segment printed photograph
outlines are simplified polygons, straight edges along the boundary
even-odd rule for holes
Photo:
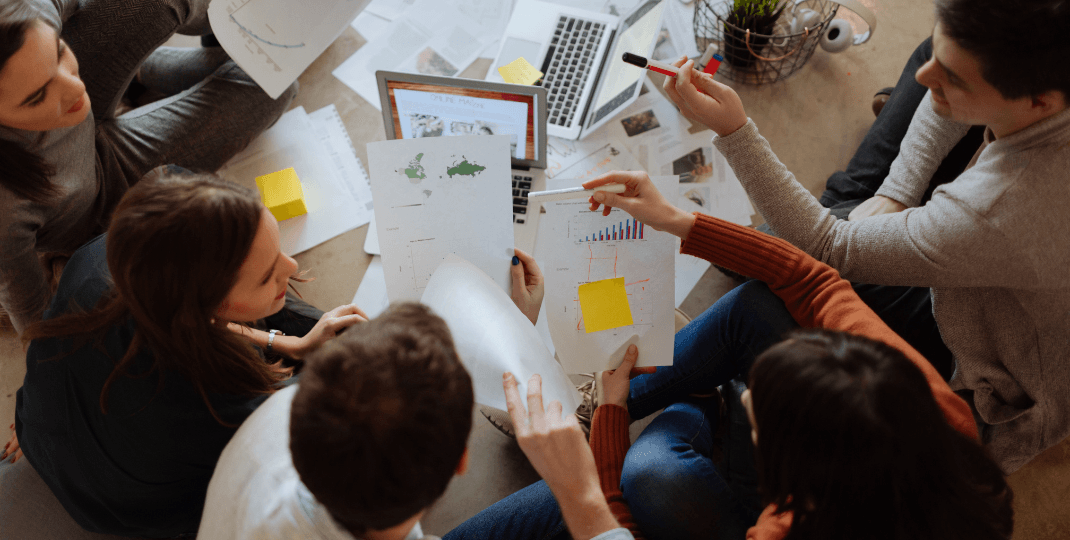
[[[701,147],[690,152],[672,162],[672,175],[680,175],[680,182],[697,182],[704,178],[711,176],[713,171],[712,160],[712,147]]]
[[[416,61],[416,68],[420,73],[428,75],[443,76],[451,77],[458,72],[457,68],[431,48],[427,47],[418,54]]]
[[[628,117],[621,120],[624,129],[628,137],[633,137],[661,126],[654,114],[652,109]]]

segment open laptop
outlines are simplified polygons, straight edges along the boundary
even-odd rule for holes
[[[578,139],[600,127],[637,98],[647,71],[625,63],[621,59],[625,51],[649,58],[654,48],[662,22],[663,0],[643,0],[630,12],[620,17],[534,0],[518,0],[501,41],[501,48],[486,77],[486,81],[499,82],[503,80],[497,69],[522,57],[544,73],[541,84],[548,92],[548,135],[570,139]]]
[[[421,137],[461,135],[512,135],[512,176],[501,181],[511,183],[513,191],[512,201],[515,245],[530,254],[534,252],[535,240],[541,208],[529,208],[528,192],[545,190],[547,91],[541,87],[488,82],[479,80],[431,76],[384,71],[377,71],[376,76],[387,140]]]

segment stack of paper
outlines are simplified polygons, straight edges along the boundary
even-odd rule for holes
[[[308,213],[279,223],[282,251],[291,255],[299,253],[345,232],[368,223],[373,213],[372,196],[367,177],[335,108],[331,105],[308,115],[300,106],[282,116],[276,124],[228,162],[218,173],[221,177],[255,189],[255,177],[293,167],[302,184]]]

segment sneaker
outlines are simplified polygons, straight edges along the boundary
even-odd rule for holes
[[[872,109],[875,116],[878,116],[883,109],[884,105],[887,103],[894,88],[890,87],[881,89],[874,97],[872,104]]]
[[[479,405],[479,412],[498,430],[505,435],[513,439],[516,439],[516,433],[511,419],[507,411],[505,411],[487,406]]]
[[[604,400],[602,381],[602,371],[590,374],[581,374],[581,376],[590,378],[590,380],[579,385],[577,389],[583,396],[582,401],[575,413],[580,425],[588,439],[590,438],[591,425],[593,421],[593,416],[596,409]]]

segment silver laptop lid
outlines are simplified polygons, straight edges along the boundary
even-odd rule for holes
[[[661,25],[664,6],[664,0],[647,0],[639,5],[621,21],[612,49],[607,55],[604,66],[600,73],[598,84],[588,107],[583,129],[583,135],[590,133],[609,120],[638,97],[647,70],[622,62],[623,52],[629,52],[645,57],[649,57],[654,48]]]
[[[546,169],[546,90],[540,87],[490,82],[479,80],[421,75],[377,70],[376,75],[387,140],[419,137],[463,135],[512,135],[514,139],[512,161],[513,167]]]

